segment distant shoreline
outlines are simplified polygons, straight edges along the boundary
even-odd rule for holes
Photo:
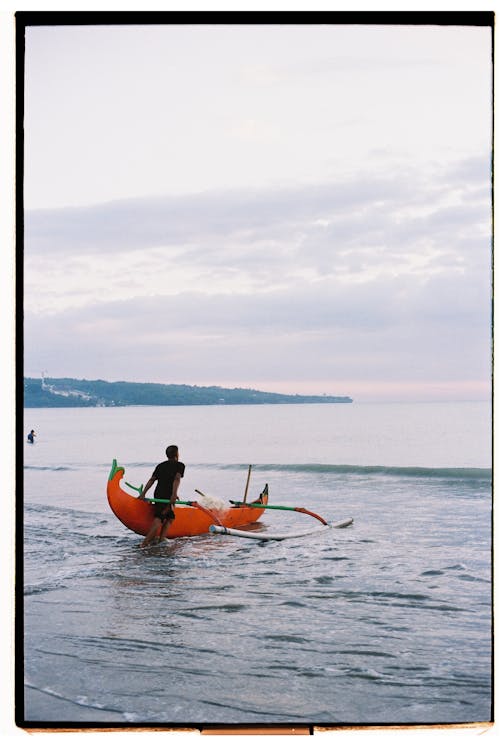
[[[159,384],[128,382],[110,382],[102,380],[91,380],[69,378],[55,379],[42,378],[38,379],[24,377],[24,408],[57,408],[159,406],[234,405],[267,404],[349,404],[354,401],[348,396],[310,395],[291,395],[241,388],[232,389],[215,386],[208,387],[172,384]]]

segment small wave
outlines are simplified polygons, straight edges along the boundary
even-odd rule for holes
[[[24,512],[34,515],[48,515],[52,518],[59,518],[65,516],[70,516],[74,518],[86,519],[90,522],[92,527],[99,525],[107,524],[108,516],[100,512],[75,508],[65,505],[58,506],[54,505],[39,503],[26,503],[24,506]]]
[[[426,577],[431,576],[439,576],[444,574],[444,571],[440,570],[428,570],[423,572],[419,575]]]
[[[335,651],[336,654],[341,655],[368,657],[389,658],[399,658],[394,654],[387,652],[375,650],[371,650],[363,649],[357,650],[353,648],[343,650],[343,649]]]
[[[318,576],[313,579],[315,583],[317,583],[321,585],[328,585],[334,582],[336,580],[331,576]]]
[[[218,611],[230,613],[240,612],[246,609],[247,605],[240,603],[223,603],[219,605],[218,604],[210,605],[205,605],[197,607],[193,607],[188,610],[184,610],[184,612],[197,613],[202,612]]]
[[[287,600],[285,601],[280,603],[281,606],[285,606],[289,607],[300,608],[307,607],[307,604],[304,603],[297,600]]]
[[[64,584],[56,582],[49,583],[39,584],[26,585],[24,589],[24,595],[27,597],[33,595],[41,594],[59,589],[64,588]]]
[[[122,713],[122,710],[96,702],[92,702],[87,696],[80,696],[70,697],[48,687],[38,686],[26,681],[26,688],[43,693],[59,700],[64,701],[83,708],[90,709],[95,709],[101,711],[106,711],[112,713]]]
[[[460,480],[492,480],[492,468],[452,467],[386,466],[382,465],[349,465],[305,463],[303,464],[259,464],[253,465],[253,470],[261,472],[280,472],[363,476],[384,476],[428,478],[438,478]],[[248,469],[247,465],[240,464],[226,465],[219,464],[215,465],[206,465],[222,470],[237,470]]]
[[[489,579],[486,579],[481,577],[475,576],[468,574],[460,574],[457,578],[464,581],[475,582],[486,583],[486,584],[490,583]]]
[[[43,471],[57,472],[64,471],[76,471],[77,468],[68,466],[54,465],[24,465],[24,470]]]
[[[290,634],[284,634],[262,634],[262,640],[268,640],[275,641],[281,643],[289,643],[304,644],[309,643],[308,639],[298,635]]]
[[[129,469],[140,469],[145,468],[147,469],[154,468],[157,462],[149,461],[147,462],[128,462],[123,466]],[[109,464],[102,464],[100,466],[109,468]]]

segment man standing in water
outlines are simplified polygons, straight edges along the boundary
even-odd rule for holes
[[[154,494],[154,498],[165,502],[153,503],[154,517],[152,525],[141,546],[146,547],[154,540],[161,526],[159,542],[166,538],[168,529],[175,517],[173,507],[178,498],[178,488],[185,471],[185,465],[179,461],[179,451],[177,445],[169,445],[166,450],[167,460],[157,465],[151,477],[140,494],[139,499],[145,500],[147,492],[156,481],[157,483]]]
[[[27,441],[32,444],[34,443],[35,431],[32,429],[28,435],[27,437]]]

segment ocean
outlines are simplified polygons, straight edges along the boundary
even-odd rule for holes
[[[24,537],[20,538],[24,590],[17,662],[17,722],[26,726],[125,726],[304,725],[308,726],[446,724],[485,722],[492,719],[492,481],[491,410],[488,402],[399,404],[347,404],[35,409],[25,410],[25,435],[32,428],[38,433],[34,445],[24,444],[24,496],[17,496]],[[180,538],[146,551],[139,548],[140,539],[114,517],[106,500],[106,482],[113,458],[125,468],[125,479],[133,485],[145,484],[169,443],[177,443],[187,470],[178,495],[185,500],[197,499],[196,490],[227,500],[243,498],[250,464],[249,499],[255,499],[268,482],[270,504],[303,506],[333,522],[352,516],[353,525],[277,543],[217,535]],[[262,531],[287,532],[312,528],[316,520],[299,513],[268,510],[260,521]]]

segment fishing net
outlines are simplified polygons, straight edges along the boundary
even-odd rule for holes
[[[210,496],[205,494],[198,499],[197,500],[198,503],[206,508],[210,509],[219,510],[224,510],[228,508],[226,502],[222,499],[214,496]]]

